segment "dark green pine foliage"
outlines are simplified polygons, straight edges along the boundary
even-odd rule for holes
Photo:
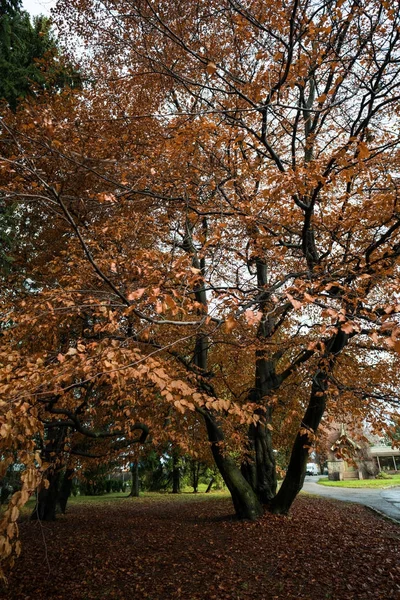
[[[21,9],[20,0],[0,0],[0,99],[5,100],[12,111],[16,110],[19,100],[31,95],[36,95],[42,90],[58,91],[65,86],[80,87],[80,77],[76,70],[63,59],[51,30],[51,24],[49,19],[45,17],[36,17],[31,21],[29,14]]]
[[[21,9],[22,0],[0,0],[0,13],[1,15],[6,14],[14,14],[16,11]]]
[[[13,244],[13,239],[15,231],[15,214],[14,216],[15,206],[7,206],[0,196],[0,280],[2,274],[8,274],[12,264],[11,252]]]
[[[31,20],[28,13],[22,9],[21,0],[0,0],[0,117],[8,107],[15,113],[19,102],[29,96],[38,97],[41,91],[58,93],[65,86],[81,88],[81,79],[79,74],[63,56],[52,33],[50,20],[45,17],[38,17]],[[20,210],[0,195],[0,280],[12,270],[12,250],[22,216]]]

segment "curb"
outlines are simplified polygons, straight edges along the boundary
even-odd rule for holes
[[[388,520],[398,525],[400,525],[400,520],[397,519],[388,515],[377,509],[369,505],[364,504],[364,506],[373,512],[381,517],[386,520]]]

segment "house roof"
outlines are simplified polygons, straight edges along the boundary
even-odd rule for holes
[[[370,447],[370,452],[371,456],[400,456],[400,449],[395,449],[390,446],[379,445],[375,445]]]
[[[333,452],[338,449],[341,445],[345,445],[350,446],[357,450],[360,450],[360,446],[353,440],[352,440],[346,432],[345,425],[342,423],[340,426],[339,436],[331,447],[331,451]]]

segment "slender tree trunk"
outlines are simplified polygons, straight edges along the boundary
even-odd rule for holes
[[[209,440],[211,444],[211,449],[216,465],[230,491],[237,518],[255,520],[263,514],[263,509],[254,491],[243,475],[233,459],[223,448],[224,440],[223,430],[214,417],[207,409],[199,409],[205,420]],[[201,333],[197,336],[194,353],[194,363],[203,379],[202,387],[203,391],[213,394],[213,389],[206,383],[208,362],[208,340],[207,335]],[[192,265],[204,274],[206,266],[204,257],[199,259],[192,237],[193,227],[188,220],[186,226],[186,235],[184,240],[183,247],[186,251],[192,254]],[[207,296],[205,288],[203,284],[195,289],[195,300],[203,306],[202,313],[207,314]],[[202,224],[202,231],[205,241],[207,238],[207,221],[204,217]]]
[[[326,461],[327,460],[325,455],[321,452],[316,452],[316,458],[320,471],[321,474],[323,474]]]
[[[267,428],[272,417],[272,409],[267,402],[271,391],[277,387],[278,381],[276,374],[276,358],[265,358],[265,350],[257,350],[255,357],[255,386],[249,394],[249,401],[259,405],[260,409],[256,411],[260,419],[259,423],[250,425],[248,433],[248,452],[242,468],[243,473],[257,495],[260,502],[265,505],[275,496],[277,483],[275,457],[273,451],[271,431]],[[269,310],[270,296],[268,292],[264,291],[259,298],[259,310],[264,314],[258,326],[257,337],[261,342],[271,336],[274,330],[274,322]],[[266,290],[268,285],[266,263],[260,258],[256,258],[257,286],[261,290]]]
[[[42,485],[37,494],[36,504],[31,516],[31,520],[50,521],[54,521],[56,518],[56,512],[58,497],[58,488],[60,473],[53,470],[47,474],[46,478],[49,484],[47,488],[43,485]]]
[[[261,408],[261,405],[266,404],[266,399],[275,385],[275,369],[272,361],[268,361],[259,355],[256,361],[256,386],[249,395],[249,400],[260,405],[260,410],[255,410],[261,420],[256,424],[250,424],[248,432],[247,454],[241,470],[263,505],[269,503],[276,493],[277,482],[275,458],[273,453],[272,438],[268,425],[272,417],[272,411],[270,407]]]
[[[60,474],[62,467],[59,459],[61,450],[65,436],[65,428],[59,427],[47,427],[45,431],[45,438],[43,443],[42,458],[46,463],[52,463],[51,467],[46,470],[45,479],[48,487],[42,484],[37,493],[36,505],[31,515],[32,520],[38,519],[44,521],[54,521],[56,518],[56,511],[58,499]]]
[[[193,493],[198,493],[198,486],[199,478],[200,466],[198,462],[193,459],[191,461],[191,471],[192,481]]]
[[[277,483],[275,459],[272,446],[272,435],[264,423],[258,423],[255,429],[255,445],[256,467],[256,473],[257,477],[256,490],[257,495],[261,503],[266,504],[275,496],[276,492]]]
[[[128,497],[139,497],[140,493],[139,467],[139,464],[137,460],[132,464],[131,470],[132,478],[132,482],[131,491]]]
[[[74,473],[74,469],[66,469],[60,488],[58,496],[58,502],[62,513],[65,514],[68,500],[71,494],[72,488],[72,478]]]
[[[320,366],[313,380],[309,403],[303,419],[301,428],[295,440],[293,447],[289,464],[285,478],[279,491],[270,504],[270,511],[276,514],[287,514],[295,498],[303,486],[310,448],[313,443],[313,438],[318,428],[326,407],[326,392],[328,384],[328,377],[334,364],[336,356],[347,344],[348,336],[340,330],[327,345],[326,355]]]
[[[206,426],[209,440],[211,444],[211,449],[215,463],[231,495],[235,511],[238,518],[243,519],[255,520],[263,514],[263,508],[259,501],[256,493],[243,475],[233,458],[224,450],[224,436],[222,428],[210,411],[204,409],[199,410],[205,419]],[[198,337],[196,344],[195,359],[196,363],[204,372],[206,371],[208,342],[205,336]]]
[[[260,420],[258,424],[252,427],[252,434],[255,453],[256,481],[256,492],[259,498],[262,503],[267,503],[275,496],[277,483],[275,457],[274,457],[271,432],[268,426],[272,418],[272,408],[267,404],[267,400],[272,390],[277,386],[277,381],[274,361],[265,359],[262,353],[256,353],[256,400],[258,404],[263,405],[264,410],[259,412]],[[272,324],[265,323],[259,326],[264,330],[262,336],[267,337]]]
[[[206,409],[199,409],[205,420],[209,440],[211,444],[211,450],[217,467],[231,495],[236,514],[241,519],[255,520],[263,514],[263,508],[257,497],[256,493],[243,475],[233,458],[224,450],[224,436],[222,428],[210,411]],[[195,359],[196,364],[205,372],[208,344],[206,336],[199,336],[196,342]]]
[[[179,455],[178,453],[175,449],[172,454],[172,493],[175,494],[179,494],[181,490],[180,489],[180,474],[179,459]]]
[[[216,465],[224,480],[226,485],[230,492],[234,506],[236,515],[241,519],[257,520],[263,513],[263,509],[258,499],[256,494],[239,469],[234,460],[223,448],[224,436],[221,428],[212,415],[207,411],[203,411],[209,439],[211,443],[211,448]]]
[[[210,480],[209,484],[208,485],[205,493],[210,493],[212,486],[215,480],[215,476],[213,475]]]
[[[254,446],[253,441],[250,436],[250,432],[249,430],[245,457],[240,467],[241,472],[243,476],[249,484],[254,491],[256,491],[257,483],[257,478],[255,458],[255,450]]]
[[[313,435],[316,430],[325,411],[326,401],[325,393],[326,389],[326,375],[318,373],[314,380],[309,404],[302,422],[302,427],[300,431],[297,435],[293,446],[290,460],[284,481],[276,497],[272,500],[270,508],[271,512],[281,514],[287,514],[294,500],[303,486],[306,468],[309,457],[309,449],[312,443],[308,434]]]

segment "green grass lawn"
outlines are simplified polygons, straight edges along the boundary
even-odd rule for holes
[[[131,502],[142,503],[146,503],[154,501],[159,502],[161,498],[166,502],[173,502],[177,501],[181,502],[190,501],[192,497],[206,501],[210,499],[229,497],[229,493],[227,489],[221,490],[213,490],[207,494],[204,493],[207,487],[207,484],[199,484],[199,492],[196,494],[193,493],[193,488],[188,486],[182,489],[181,494],[173,494],[170,492],[151,492],[141,491],[139,498],[130,498]],[[125,492],[118,492],[92,496],[80,495],[70,497],[68,501],[68,506],[75,505],[100,505],[109,503],[113,503],[124,500],[128,498],[129,490]],[[35,498],[32,496],[20,512],[25,517],[29,516],[33,510],[35,505]]]
[[[394,475],[389,479],[372,479],[358,480],[336,481],[332,481],[327,478],[323,478],[318,481],[318,484],[331,487],[350,488],[384,488],[396,486],[400,486],[400,474],[398,475]]]
[[[171,501],[180,497],[181,499],[193,496],[199,499],[206,499],[220,497],[228,497],[229,493],[227,489],[221,490],[212,490],[209,494],[204,494],[207,487],[205,484],[199,484],[199,490],[197,494],[193,494],[193,488],[188,486],[183,488],[180,494],[173,494],[169,491],[165,492],[156,492],[140,491],[139,499],[141,498],[149,500],[171,499]],[[94,496],[87,496],[83,495],[71,496],[68,502],[80,504],[95,502],[104,502],[127,498],[129,495],[129,489],[125,492],[117,492]],[[137,498],[133,498],[133,500],[137,500]]]

